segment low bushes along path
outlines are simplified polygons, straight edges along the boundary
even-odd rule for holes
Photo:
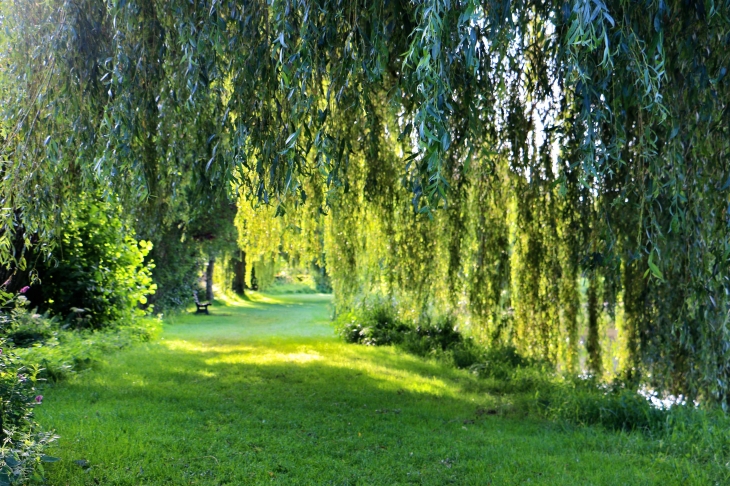
[[[165,325],[161,339],[118,352],[94,369],[45,390],[46,400],[36,413],[40,423],[62,435],[58,444],[49,452],[62,460],[47,467],[47,485],[161,485],[330,484],[334,485],[459,484],[577,484],[709,484],[701,466],[680,459],[655,455],[640,435],[611,433],[588,427],[570,427],[508,413],[510,397],[495,397],[480,391],[480,381],[463,371],[413,357],[389,347],[377,348],[345,344],[337,340],[328,319],[330,308],[328,296],[254,296],[250,300],[212,306],[210,316],[184,315]]]

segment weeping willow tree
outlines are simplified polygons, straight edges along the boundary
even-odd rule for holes
[[[304,184],[314,197],[306,205],[295,204],[290,208],[283,204],[278,206],[263,203],[259,199],[244,191],[239,197],[235,225],[238,231],[238,245],[251,263],[250,268],[256,275],[258,286],[263,288],[272,283],[277,265],[283,258],[291,268],[308,269],[321,272],[326,271],[326,258],[324,250],[324,232],[327,223],[319,185]],[[248,273],[247,285],[251,286],[252,274]]]
[[[236,1],[214,0],[54,0],[42,2],[20,1],[2,3],[0,88],[3,109],[0,247],[5,263],[23,265],[24,247],[52,245],[62,209],[81,190],[102,190],[125,201],[130,210],[164,217],[182,198],[193,207],[229,191],[231,182],[259,203],[285,209],[311,200],[332,213],[323,241],[340,305],[349,305],[356,294],[376,290],[397,295],[403,310],[415,314],[437,310],[458,313],[489,342],[514,342],[524,352],[577,369],[581,329],[585,328],[591,370],[601,372],[601,322],[620,311],[623,373],[658,388],[725,405],[730,401],[730,271],[730,190],[728,80],[730,5],[726,2],[580,0],[560,2],[487,0],[374,1],[308,0]]]

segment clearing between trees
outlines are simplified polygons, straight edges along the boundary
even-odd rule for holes
[[[638,433],[612,433],[596,427],[578,427],[534,418],[513,406],[513,396],[487,393],[484,382],[466,371],[408,355],[397,348],[348,345],[336,338],[330,322],[330,297],[323,295],[270,296],[255,293],[249,300],[218,302],[207,316],[184,315],[167,319],[160,339],[112,354],[103,364],[45,389],[45,404],[36,411],[39,422],[47,429],[54,428],[61,438],[48,452],[62,459],[46,468],[48,485],[289,484],[436,484],[712,484],[717,468],[660,452],[655,442]]]

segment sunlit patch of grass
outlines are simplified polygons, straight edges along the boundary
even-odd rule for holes
[[[248,307],[252,307],[255,305],[253,301],[247,295],[243,297],[235,294],[229,293],[217,293],[215,301],[214,299],[213,305],[217,304],[221,304],[225,306]]]
[[[223,354],[218,357],[205,360],[206,364],[214,365],[219,364],[249,364],[260,365],[271,364],[302,363],[320,360],[324,358],[317,352],[308,353],[304,352],[296,353],[282,353],[271,350],[271,351],[254,355],[246,355],[238,353],[233,353]]]
[[[47,468],[49,485],[289,484],[431,484],[709,484],[721,477],[722,465],[697,464],[686,459],[661,455],[654,443],[639,434],[610,433],[596,428],[565,427],[532,418],[505,414],[513,397],[485,394],[482,380],[438,362],[416,358],[391,347],[377,348],[345,344],[335,339],[328,321],[328,299],[311,295],[266,297],[260,295],[243,304],[214,309],[211,316],[184,315],[166,327],[161,340],[117,353],[96,369],[46,390],[43,406],[38,409],[38,418],[47,428],[55,427],[62,438],[52,454],[63,459]],[[89,468],[76,465],[74,460],[87,460]]]

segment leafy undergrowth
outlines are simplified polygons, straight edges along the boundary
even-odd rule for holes
[[[88,330],[79,331],[69,330],[48,330],[48,336],[44,335],[43,339],[28,347],[13,349],[23,362],[35,364],[41,368],[40,375],[44,378],[53,381],[60,381],[92,366],[105,356],[118,351],[135,343],[149,341],[158,336],[161,330],[159,321],[151,318],[138,318],[134,322],[117,327],[94,331]]]
[[[435,360],[420,359],[396,348],[355,346],[337,341],[328,322],[328,297],[316,295],[259,297],[212,308],[210,316],[182,315],[166,326],[159,341],[141,344],[111,355],[100,366],[48,387],[44,407],[38,410],[38,420],[47,428],[55,428],[61,437],[50,453],[63,459],[46,468],[49,485],[227,484],[524,484],[726,484],[726,465],[667,453],[662,444],[642,434],[567,425],[536,418],[522,405],[531,391],[500,390],[494,378],[484,379]]]

